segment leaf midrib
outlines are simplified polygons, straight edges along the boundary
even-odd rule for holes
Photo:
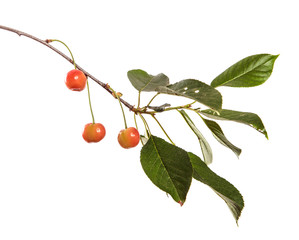
[[[138,91],[140,92],[144,90],[151,82],[154,78],[161,74],[161,73],[156,75],[156,76],[151,75],[147,73],[150,78],[150,81],[140,90]]]
[[[152,137],[152,141],[155,149],[158,154],[161,164],[166,170],[165,173],[166,171],[167,175],[171,182],[174,188],[177,195],[180,199],[181,201],[181,197],[176,188],[176,186],[173,181],[169,174],[169,173],[163,162],[161,157],[160,156],[159,152],[156,146],[154,139]]]
[[[148,85],[154,77],[155,76],[151,76],[151,75],[147,73],[148,76],[151,77],[152,77],[148,83],[140,90],[138,91],[140,92],[144,90]]]
[[[249,71],[245,72],[245,71],[241,74],[224,83],[217,86],[216,87],[222,86],[226,84],[231,82],[232,81],[233,81],[238,78],[242,76],[251,72],[257,68],[271,60],[271,57],[270,59],[264,62],[258,66],[257,66],[253,68]]]

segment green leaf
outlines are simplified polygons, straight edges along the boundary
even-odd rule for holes
[[[135,70],[128,71],[127,75],[132,85],[139,91],[156,91],[157,87],[162,86],[166,86],[169,84],[169,80],[167,76],[162,73],[159,74],[155,76],[151,75],[144,71],[139,69]]]
[[[264,83],[270,76],[273,70],[274,63],[279,55],[261,54],[250,56],[241,60],[230,67],[214,79],[211,83],[211,87],[227,86],[234,87],[251,87],[260,85]]]
[[[188,125],[195,134],[197,137],[199,141],[203,155],[205,163],[207,164],[211,164],[213,159],[213,157],[212,150],[209,144],[202,134],[195,125],[188,115],[184,110],[179,110],[180,114],[181,114]]]
[[[245,124],[250,126],[265,135],[265,136],[268,140],[268,135],[262,121],[258,115],[253,113],[236,111],[223,109],[218,111],[217,112],[211,109],[206,109],[208,110],[204,110],[200,111],[201,113],[210,118],[218,120],[228,120],[237,122]]]
[[[202,117],[201,117],[207,126],[211,131],[213,135],[216,139],[217,140],[222,144],[232,150],[237,156],[238,158],[241,153],[242,150],[231,143],[226,137],[223,132],[221,128],[216,122],[206,119]]]
[[[165,104],[158,106],[148,106],[148,108],[153,110],[157,112],[163,112],[166,108],[172,106],[170,104],[166,103]]]
[[[170,194],[175,201],[180,203],[181,205],[185,202],[187,193],[189,189],[192,180],[192,176],[193,170],[190,161],[188,153],[184,150],[171,144],[160,138],[156,137],[152,135],[147,142],[143,147],[141,151],[141,157],[140,157],[142,166],[146,174],[153,183],[162,190]]]
[[[178,82],[174,84],[162,87],[158,87],[157,90],[159,92],[172,95],[176,95],[186,97],[197,101],[209,107],[218,110],[216,109],[221,109],[222,105],[222,97],[219,91],[218,91],[212,87],[200,81],[193,79],[187,79]]]
[[[213,189],[216,193],[218,195],[224,200],[231,211],[237,223],[241,214],[244,204],[243,198],[239,191],[233,185],[223,178],[214,173],[200,158],[192,153],[188,153],[190,158],[191,163],[193,167],[193,178],[207,185]]]

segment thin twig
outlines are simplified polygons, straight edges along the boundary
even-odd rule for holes
[[[11,28],[1,25],[0,24],[0,29],[6,30],[17,34],[20,36],[24,36],[31,39],[36,41],[46,46],[57,53],[64,58],[69,62],[72,64],[73,64],[73,60],[66,55],[62,52],[48,43],[51,41],[47,40],[43,40],[36,37],[27,33]],[[83,72],[86,76],[90,78],[102,87],[112,95],[113,92],[111,90],[108,86],[108,84],[102,82],[93,76],[77,64],[76,65],[77,69],[78,69]],[[132,111],[134,111],[134,106],[130,104],[121,98],[120,97],[120,101],[127,107]]]

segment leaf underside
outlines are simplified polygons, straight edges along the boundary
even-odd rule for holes
[[[209,107],[217,110],[222,108],[222,97],[219,91],[218,91],[212,87],[200,81],[193,79],[187,79],[178,82],[174,84],[166,86],[161,86],[157,88],[157,92],[173,95],[181,96],[192,99]]]
[[[258,115],[253,113],[236,111],[232,110],[222,109],[218,111],[217,112],[211,109],[206,109],[208,110],[203,110],[199,112],[210,118],[218,120],[227,120],[236,122],[248,125],[248,126],[252,127],[262,134],[268,139],[268,135],[264,125],[262,121]]]
[[[169,80],[167,76],[162,73],[159,74],[155,76],[151,75],[144,71],[139,69],[135,69],[137,70],[132,70],[128,71],[127,75],[132,85],[139,91],[156,91],[156,89],[160,86],[165,86],[169,85]]]
[[[211,131],[216,140],[222,144],[223,145],[230,149],[235,153],[238,158],[242,150],[231,143],[226,137],[223,132],[221,128],[216,122],[206,119],[202,117],[201,117],[207,126]]]
[[[199,141],[203,155],[205,163],[207,164],[211,164],[213,160],[213,157],[212,150],[209,144],[202,134],[195,125],[187,113],[183,110],[179,110],[180,114],[181,114],[188,125],[197,137]]]
[[[238,190],[233,185],[223,178],[214,173],[200,158],[192,153],[188,153],[192,164],[193,170],[193,178],[207,185],[213,189],[217,194],[219,196],[224,200],[231,211],[237,223],[239,218],[244,207],[244,201],[242,196]]]

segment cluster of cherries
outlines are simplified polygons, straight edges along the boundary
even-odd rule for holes
[[[100,123],[89,123],[85,125],[85,127],[82,136],[85,141],[89,143],[102,141],[101,140],[105,137],[106,133],[105,127]],[[72,69],[74,70],[69,71],[67,75],[65,83],[68,88],[73,91],[81,91],[86,87],[87,78],[85,74],[81,71],[77,69]],[[140,138],[139,133],[137,129],[133,127],[129,127],[120,131],[118,135],[118,141],[121,146],[126,149],[134,147],[138,145]]]

